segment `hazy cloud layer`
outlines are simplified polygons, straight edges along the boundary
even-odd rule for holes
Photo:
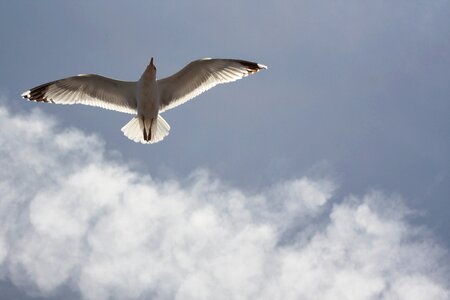
[[[127,298],[182,299],[449,299],[447,252],[436,244],[426,230],[410,223],[408,219],[409,212],[400,198],[374,191],[362,197],[351,197],[331,203],[336,187],[332,180],[303,177],[282,182],[265,190],[253,193],[228,186],[201,169],[188,178],[161,181],[135,171],[107,156],[101,140],[74,129],[60,129],[55,121],[39,111],[13,116],[4,106],[0,106],[0,163],[0,275],[21,288],[47,295],[62,286],[68,286],[87,299]]]

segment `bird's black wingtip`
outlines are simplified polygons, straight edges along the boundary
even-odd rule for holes
[[[30,101],[41,102],[52,102],[52,101],[48,99],[46,94],[49,86],[49,84],[45,84],[31,89],[21,94],[22,98],[26,99]]]
[[[265,69],[269,68],[265,65],[253,62],[242,60],[238,60],[238,61],[241,65],[245,67],[250,74],[255,73],[263,69]]]

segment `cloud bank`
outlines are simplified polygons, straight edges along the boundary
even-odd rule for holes
[[[304,177],[285,181],[261,191],[252,193],[227,185],[204,170],[195,171],[189,178],[162,180],[134,171],[128,166],[109,157],[101,140],[95,136],[89,136],[75,129],[60,129],[53,119],[37,110],[24,114],[11,114],[3,104],[0,108],[0,163],[0,277],[29,292],[50,295],[63,286],[78,292],[83,299],[374,299],[449,299],[448,252],[436,244],[425,228],[412,224],[408,219],[410,212],[400,198],[375,191],[361,197],[351,196],[339,201],[332,200],[337,186],[330,180]]]

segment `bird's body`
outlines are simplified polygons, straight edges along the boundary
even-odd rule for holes
[[[138,116],[142,116],[148,118],[154,118],[158,114],[159,108],[159,102],[158,87],[156,77],[156,69],[153,64],[153,59],[148,67],[147,67],[137,83],[137,108]]]
[[[138,116],[142,116],[148,118],[154,118],[158,114],[159,108],[159,104],[158,89],[156,79],[145,74],[148,71],[146,71],[137,83],[137,112]]]
[[[22,97],[32,101],[62,104],[82,104],[100,107],[126,113],[135,114],[134,118],[121,129],[126,136],[136,142],[147,143],[155,143],[161,140],[169,133],[170,127],[160,114],[193,98],[218,84],[237,80],[267,67],[263,65],[243,60],[225,59],[202,59],[194,61],[172,76],[160,80],[156,79],[156,69],[152,58],[149,64],[138,81],[134,82],[120,81],[93,74],[74,76],[40,85],[23,93]]]
[[[151,140],[151,127],[154,119],[158,116],[159,106],[159,102],[158,87],[156,79],[156,70],[153,69],[153,59],[149,66],[148,66],[137,83],[137,117],[143,124],[143,136],[144,140]]]

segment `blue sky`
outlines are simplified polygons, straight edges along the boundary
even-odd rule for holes
[[[92,270],[112,273],[106,266],[86,265],[76,260],[60,272],[64,281],[36,280],[48,266],[43,256],[20,251],[22,243],[48,236],[47,226],[60,224],[61,228],[87,228],[69,237],[74,241],[102,238],[102,227],[89,227],[102,209],[116,212],[102,222],[111,226],[122,220],[132,228],[118,203],[127,204],[133,216],[133,198],[145,212],[147,198],[157,209],[174,209],[151,198],[155,193],[178,207],[188,207],[182,212],[170,214],[161,219],[195,220],[195,212],[208,211],[202,221],[221,219],[213,233],[225,235],[216,242],[226,248],[233,246],[227,237],[243,234],[242,245],[253,245],[253,239],[231,225],[237,220],[252,229],[258,246],[249,249],[273,249],[261,257],[240,282],[267,283],[268,289],[260,298],[295,297],[284,293],[291,284],[282,266],[292,259],[299,264],[297,270],[319,276],[327,266],[305,267],[300,256],[325,248],[315,240],[340,241],[344,248],[355,249],[355,241],[378,245],[392,241],[383,239],[392,232],[393,238],[407,243],[397,244],[400,261],[423,256],[417,240],[427,240],[424,249],[440,249],[422,265],[413,266],[414,272],[435,284],[436,300],[448,295],[448,268],[428,277],[429,269],[444,259],[448,267],[450,190],[450,38],[450,3],[446,1],[324,1],[257,1],[216,3],[201,1],[187,3],[111,2],[92,1],[88,3],[14,1],[0,4],[1,64],[0,85],[3,127],[12,130],[1,135],[3,157],[21,157],[21,163],[3,163],[2,188],[22,194],[30,229],[24,233],[13,223],[8,223],[11,230],[3,241],[7,250],[1,266],[2,291],[27,299],[32,296],[50,298],[59,296],[93,298],[111,297],[138,298],[148,293],[156,298],[202,298],[192,292],[193,287],[204,291],[203,296],[229,292],[229,300],[240,286],[228,278],[224,268],[196,273],[181,264],[158,266],[168,272],[145,274],[156,280],[133,288],[142,294],[129,294],[131,285],[100,282]],[[22,92],[41,83],[81,73],[94,73],[122,80],[137,80],[151,57],[155,57],[159,78],[170,75],[192,60],[203,57],[221,57],[246,59],[269,65],[268,70],[234,83],[214,88],[186,104],[163,114],[173,129],[163,142],[149,146],[131,143],[119,130],[131,116],[89,107],[38,105],[18,98]],[[58,207],[66,214],[70,209],[58,205],[73,187],[54,176],[53,187],[33,179],[25,170],[76,178],[105,173],[105,180],[97,190],[85,190],[73,203],[85,203],[86,223],[76,225],[61,224],[56,216],[62,211],[32,210],[41,202],[46,207]],[[377,299],[401,295],[411,283],[403,280],[412,274],[406,270],[395,278],[381,278],[378,282],[365,281],[360,285],[372,287]],[[354,216],[356,222],[345,225],[371,227],[357,218],[359,214],[379,227],[380,241],[369,234],[350,238],[335,233],[347,216]],[[335,256],[331,267],[337,278],[329,292],[329,297],[343,297],[349,290],[345,282],[355,274],[341,277],[343,257]],[[145,196],[123,196],[131,202],[110,199],[98,207],[90,202],[91,198],[109,199],[106,186],[123,183],[118,192],[127,195],[132,188],[142,188]],[[219,290],[209,290],[205,274],[216,272],[220,282],[230,283]],[[281,275],[276,284],[263,275],[259,265],[276,267]],[[158,283],[169,274],[184,274],[189,280],[173,280],[171,285],[162,288]],[[48,134],[36,129],[34,140],[16,119],[21,118],[35,128],[46,128]],[[91,258],[98,254],[93,243],[90,248],[82,248],[79,253]],[[201,261],[202,255],[179,248],[180,253],[192,254],[192,265]],[[230,258],[230,266],[238,265],[247,258],[237,254]],[[43,257],[36,267],[26,263],[27,253],[32,257]],[[298,290],[304,298],[319,296],[305,287]],[[399,287],[396,291],[383,291],[383,281]],[[30,153],[43,151],[56,156],[34,158]],[[235,191],[244,208],[233,210]],[[217,257],[216,249],[204,247],[212,259]],[[389,273],[396,266],[389,264],[379,274]],[[224,262],[212,260],[203,265],[217,266]],[[363,299],[370,299],[370,295],[349,291]],[[284,250],[264,243],[286,244]],[[26,188],[9,177],[24,179]],[[134,239],[138,252],[147,249]],[[177,233],[184,226],[167,226]],[[20,242],[12,237],[20,235],[29,237]],[[5,199],[2,214],[11,208]],[[208,233],[200,234],[208,246]],[[226,199],[227,206],[222,208],[219,199]],[[65,145],[61,140],[65,134],[70,135]],[[189,233],[179,235],[189,242]],[[372,262],[381,263],[375,254]]]

